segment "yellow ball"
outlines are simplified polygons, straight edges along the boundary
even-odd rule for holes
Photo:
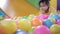
[[[5,34],[13,34],[16,30],[16,25],[15,21],[11,20],[3,20],[0,25],[1,29],[2,29],[2,33]]]
[[[60,34],[60,26],[56,24],[55,24],[51,26],[50,29],[52,34]]]
[[[27,31],[31,28],[31,24],[30,21],[23,19],[21,21],[20,19],[20,23],[19,21],[17,25],[19,27],[17,28]]]

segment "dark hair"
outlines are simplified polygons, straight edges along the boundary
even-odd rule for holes
[[[40,3],[44,3],[45,1],[45,4],[49,6],[49,0],[41,0],[39,1],[39,5],[40,7]]]

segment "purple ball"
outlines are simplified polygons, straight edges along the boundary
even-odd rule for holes
[[[57,22],[58,25],[60,25],[60,19],[58,19]]]

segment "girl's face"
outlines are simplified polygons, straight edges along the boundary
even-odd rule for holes
[[[48,10],[48,6],[44,3],[40,3],[40,7],[41,5],[40,10],[42,10],[44,12]]]

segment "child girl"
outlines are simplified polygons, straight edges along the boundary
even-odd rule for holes
[[[50,14],[49,9],[49,0],[40,0],[39,4],[40,8],[40,16],[39,14],[37,18],[39,18],[41,20],[47,19],[48,18]]]

